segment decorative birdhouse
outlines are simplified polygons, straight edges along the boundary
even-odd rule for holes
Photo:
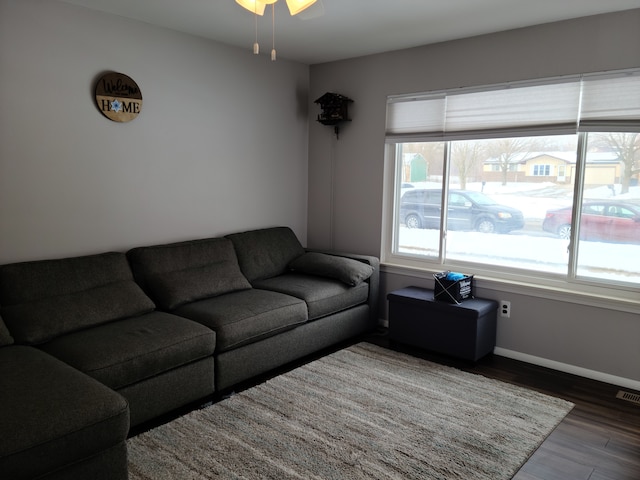
[[[338,137],[339,130],[338,125],[339,123],[352,120],[348,116],[348,104],[354,102],[349,98],[339,94],[328,92],[313,102],[320,105],[322,112],[318,115],[317,120],[324,125],[335,126],[336,137]]]

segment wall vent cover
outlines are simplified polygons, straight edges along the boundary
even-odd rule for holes
[[[635,405],[640,405],[640,394],[638,394],[627,392],[620,390],[619,390],[616,396],[616,398],[622,399],[637,404]]]

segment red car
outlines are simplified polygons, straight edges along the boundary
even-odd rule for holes
[[[580,226],[580,240],[628,243],[640,243],[640,205],[630,203],[605,200],[603,201],[588,201],[583,204]],[[542,225],[543,230],[557,235],[563,239],[569,239],[571,232],[571,221],[572,207],[566,207],[547,211],[545,218]]]

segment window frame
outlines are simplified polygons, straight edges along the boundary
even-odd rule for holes
[[[556,274],[538,271],[446,259],[446,227],[448,209],[446,203],[448,196],[450,142],[457,139],[476,139],[499,138],[495,131],[443,137],[432,132],[418,133],[388,133],[385,145],[385,156],[383,222],[381,262],[383,271],[432,279],[432,274],[445,270],[455,270],[474,273],[477,282],[487,282],[507,291],[563,300],[573,299],[578,303],[637,313],[640,302],[638,284],[577,276],[578,242],[571,242],[568,266],[565,274]],[[396,178],[401,178],[402,161],[397,154],[399,145],[405,143],[432,142],[444,141],[444,150],[442,190],[442,210],[438,256],[424,257],[396,252],[400,223],[397,218],[401,192]],[[586,132],[598,132],[597,122],[590,120],[587,128],[580,132],[579,123],[573,133],[578,135],[577,161],[575,170],[572,226],[573,238],[579,238],[579,221],[581,213],[586,163]],[[517,130],[517,136],[529,136],[571,133],[559,125],[557,129],[536,127],[529,130]],[[616,121],[608,131],[639,131],[637,123]],[[514,132],[502,130],[504,136],[516,136]],[[550,166],[548,175],[553,175],[554,168]]]
[[[437,258],[428,259],[408,254],[395,253],[393,249],[397,234],[394,228],[398,223],[395,219],[394,197],[400,195],[394,187],[393,162],[385,162],[385,191],[389,192],[385,197],[383,208],[383,232],[381,238],[381,272],[419,279],[421,283],[427,281],[433,281],[433,274],[446,270],[459,271],[474,274],[474,280],[477,288],[484,288],[554,300],[622,311],[637,314],[640,308],[640,300],[637,287],[631,285],[609,284],[605,281],[599,282],[587,279],[577,278],[568,279],[566,275],[562,275],[469,262],[463,262],[442,258],[446,247],[444,235],[440,235],[439,254]],[[569,267],[572,271],[576,268],[573,263]],[[576,259],[575,254],[569,258]]]

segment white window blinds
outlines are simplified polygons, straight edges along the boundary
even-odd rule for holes
[[[431,94],[393,97],[389,98],[387,108],[387,137],[396,141],[402,138],[409,139],[416,136],[449,139],[576,132],[580,128],[617,128],[621,125],[631,128],[640,128],[640,71],[602,75],[576,76],[554,81],[498,85],[485,89],[461,89]]]
[[[444,130],[444,126],[446,105],[446,99],[444,95],[422,98],[409,98],[388,104],[387,113],[387,131],[393,133],[440,132]]]
[[[585,76],[582,82],[582,104],[580,118],[580,131],[623,131],[628,130],[637,131],[640,124],[640,71],[621,74],[608,74]]]

